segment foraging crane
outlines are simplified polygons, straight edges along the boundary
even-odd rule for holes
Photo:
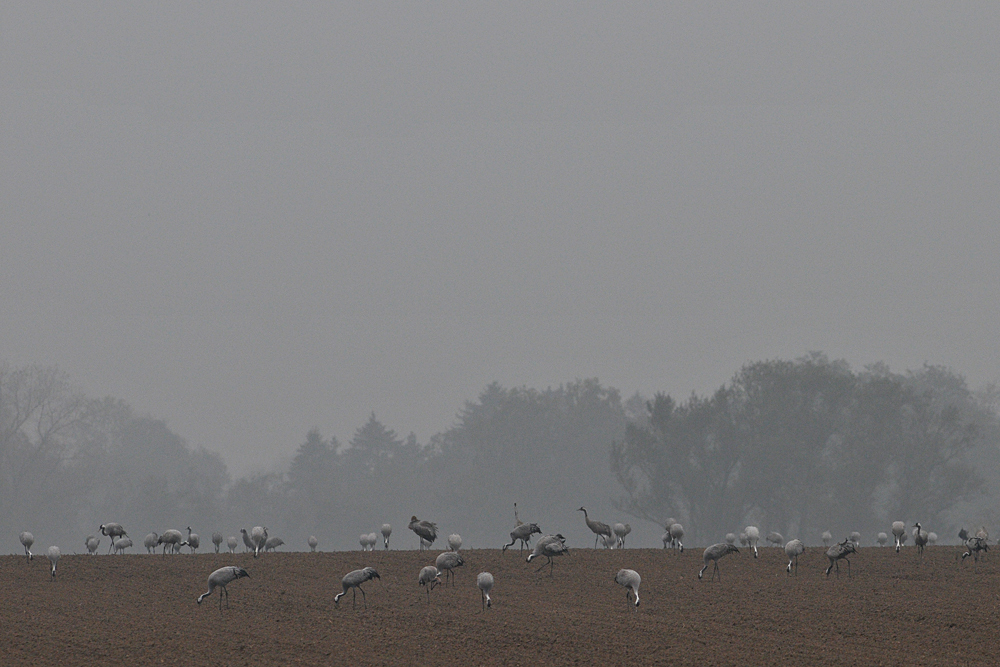
[[[928,533],[928,544],[931,545],[936,545],[938,539],[938,535],[934,532],[933,531]]]
[[[158,544],[158,539],[159,537],[157,533],[151,532],[145,536],[143,542],[144,546],[147,550],[147,553],[155,553],[155,550]]]
[[[488,572],[482,572],[477,575],[477,587],[480,589],[484,612],[486,608],[491,608],[491,602],[490,593],[494,585],[494,578],[492,574]]]
[[[793,539],[785,544],[784,549],[786,556],[790,559],[785,571],[791,574],[794,566],[795,573],[797,576],[797,560],[798,556],[804,553],[805,548],[803,543],[798,539]]]
[[[670,534],[669,529],[662,535],[661,539],[663,544],[663,548],[666,549],[671,545],[671,538]]]
[[[897,553],[900,551],[902,545],[905,540],[905,523],[902,521],[893,521],[891,531],[895,538],[895,549]]]
[[[454,586],[453,575],[453,570],[458,567],[464,566],[464,560],[461,555],[453,551],[447,551],[442,553],[436,558],[435,566],[439,573],[443,570],[446,574],[446,581],[451,578]]]
[[[757,547],[759,539],[759,531],[757,527],[753,526],[748,526],[745,530],[749,546],[753,547],[754,554],[754,558],[758,558],[758,549]]]
[[[739,553],[739,549],[734,545],[726,543],[716,543],[705,549],[703,556],[704,567],[698,573],[699,580],[703,579],[703,574],[711,560],[714,564],[714,569],[709,581],[714,579],[715,575],[718,574],[721,583],[721,573],[718,567],[718,561],[722,558],[731,553]]]
[[[638,592],[641,581],[641,577],[636,571],[629,569],[620,569],[615,577],[615,583],[620,585],[626,588],[626,600],[631,604],[630,593],[635,594],[635,599],[634,606],[638,607],[640,603]]]
[[[684,549],[682,541],[685,532],[683,526],[676,522],[671,525],[669,530],[671,538],[671,547],[679,550],[679,553],[683,553]]]
[[[849,534],[849,540],[854,544],[856,548],[860,547],[860,542],[861,536],[860,532],[854,531]]]
[[[827,578],[836,564],[838,579],[839,577],[839,560],[845,560],[848,565],[848,576],[851,577],[849,555],[856,553],[856,547],[850,539],[846,539],[842,542],[834,545],[827,550],[826,555],[830,562],[830,564],[826,571]]]
[[[622,548],[624,544],[625,529],[625,525],[622,523],[616,523],[612,525],[612,530],[615,536],[616,541],[616,545],[618,548]]]
[[[33,559],[33,555],[30,550],[30,548],[33,544],[34,540],[33,534],[27,531],[24,531],[19,534],[19,541],[24,547],[27,561],[29,562]]]
[[[923,531],[920,523],[916,521],[914,528],[913,537],[914,535],[914,541],[919,553],[922,555],[925,547],[928,541],[928,532]]]
[[[384,547],[385,551],[389,549],[389,538],[392,532],[392,528],[390,524],[387,523],[382,525],[381,529],[381,533],[383,537]]]
[[[416,516],[412,516],[408,528],[415,533],[418,537],[432,545],[437,537],[437,527],[436,523],[424,520],[420,522]],[[420,551],[424,548],[424,541],[420,542]]]
[[[265,543],[265,551],[274,551],[278,547],[284,545],[284,543],[282,539],[278,537],[269,537]]]
[[[47,551],[47,556],[50,561],[51,565],[51,577],[54,579],[56,575],[56,569],[57,563],[61,556],[60,549],[56,546],[50,546]]]
[[[441,582],[437,568],[433,566],[426,566],[420,570],[418,578],[418,584],[421,586],[426,586],[428,605],[429,603],[429,593],[436,585],[441,583]]]
[[[782,534],[774,531],[768,533],[765,539],[768,545],[781,546],[785,542]]]
[[[211,538],[215,548],[215,552],[217,555],[220,551],[220,548],[223,541],[223,537],[221,533],[217,532],[213,532]]]
[[[988,540],[988,532],[983,525],[977,532],[975,536],[979,538],[984,540]]]
[[[359,543],[362,551],[368,551],[369,543],[369,533],[359,535]]]
[[[133,546],[132,539],[125,537],[115,540],[113,546],[113,550],[117,553],[124,554],[125,549],[129,548]]]
[[[174,551],[178,551],[183,539],[183,535],[179,530],[173,529],[167,529],[158,539],[156,544],[164,544],[163,553],[165,556],[168,546],[172,547]]]
[[[90,555],[95,556],[100,544],[100,538],[93,536],[88,536],[85,542],[87,548]]]
[[[725,537],[725,542],[732,545],[735,545],[737,538],[737,536],[733,533],[727,533]]]
[[[526,544],[530,548],[531,535],[536,533],[541,534],[540,527],[535,523],[521,523],[510,533],[511,541],[509,544],[505,544],[502,548],[502,552],[505,552],[507,548],[511,547],[515,542],[520,540],[520,544],[519,553],[523,551]]]
[[[587,511],[584,507],[581,507],[577,510],[583,512],[585,516],[585,522],[587,526],[595,535],[595,541],[594,548],[596,549],[599,537],[603,535],[609,538],[612,538],[612,529],[608,524],[594,520],[590,520]]]
[[[356,592],[360,590],[362,592],[365,608],[367,608],[365,592],[360,585],[372,579],[381,579],[378,573],[373,567],[366,567],[362,569],[352,571],[343,577],[342,582],[342,592],[336,595],[334,599],[335,604],[339,604],[339,599],[345,595],[349,588],[352,590],[352,609],[356,607]]]
[[[187,529],[188,533],[188,537],[186,541],[182,542],[182,546],[188,546],[192,554],[196,552],[200,545],[200,538],[198,534],[192,532],[190,525]]]
[[[748,547],[749,543],[747,536],[746,531],[742,531],[738,537],[741,547]]]
[[[986,539],[972,536],[965,539],[965,545],[967,549],[967,552],[962,554],[962,560],[971,555],[973,556],[975,561],[978,562],[979,553],[982,552],[988,551],[989,547]]]
[[[251,551],[255,549],[254,543],[249,534],[245,528],[241,528],[241,533],[243,542],[245,546],[245,553]]]
[[[368,534],[368,541],[370,546],[370,550],[373,551],[375,550],[378,541],[377,534],[374,532]]]
[[[884,547],[888,540],[888,535],[884,532],[879,532],[877,536],[877,542],[879,545]]]
[[[833,537],[830,531],[824,531],[821,536],[822,541],[824,546],[829,547],[832,542]]]
[[[318,545],[318,539],[314,535],[310,535],[307,542],[312,552],[315,552]]]
[[[230,553],[235,553],[235,549],[238,547],[238,542],[235,536],[229,536],[227,539],[227,545],[229,549]]]
[[[250,537],[253,545],[255,559],[264,548],[268,536],[266,527],[256,526],[250,531]]]
[[[537,541],[533,551],[527,558],[527,562],[538,556],[544,556],[548,559],[546,564],[543,564],[536,572],[541,570],[548,565],[550,568],[550,576],[552,576],[554,566],[552,559],[553,557],[560,556],[569,551],[565,544],[565,538],[560,534],[543,536]]]
[[[599,538],[602,545],[607,549],[615,549],[617,545],[617,541],[615,537],[602,535]]]
[[[210,596],[217,587],[223,589],[219,594],[219,607],[221,613],[223,593],[225,594],[226,602],[226,607],[229,608],[229,597],[227,587],[228,584],[241,578],[250,576],[246,570],[237,566],[227,566],[218,569],[211,573],[208,579],[208,591],[197,598],[197,603],[200,605],[204,598]]]
[[[451,534],[448,538],[448,546],[451,551],[459,551],[461,547],[463,542],[461,536],[458,534]]]
[[[121,525],[117,523],[108,523],[100,526],[100,531],[102,534],[111,538],[111,546],[109,549],[109,554],[113,549],[114,541],[120,537],[127,537],[127,533]]]

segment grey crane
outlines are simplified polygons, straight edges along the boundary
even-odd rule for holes
[[[100,538],[91,535],[86,538],[85,543],[86,546],[90,555],[95,556],[100,544]]]
[[[914,528],[913,537],[914,535],[914,541],[919,553],[922,555],[925,547],[928,541],[928,532],[923,531],[920,523],[916,521]]]
[[[204,598],[210,596],[216,588],[222,588],[219,597],[219,607],[221,613],[223,593],[225,595],[226,603],[226,607],[229,608],[229,597],[227,587],[230,583],[244,577],[249,578],[249,573],[244,569],[238,566],[226,566],[213,571],[208,578],[208,591],[197,598],[197,603],[200,605]]]
[[[426,586],[427,597],[427,601],[429,605],[429,593],[436,585],[441,583],[438,570],[435,566],[426,566],[421,569],[418,578],[418,584],[421,586]]]
[[[905,523],[902,521],[893,521],[891,531],[895,538],[895,549],[897,553],[899,552],[905,539]]]
[[[372,539],[372,534],[368,533],[359,535],[359,542],[362,551],[368,551],[374,549],[374,542]]]
[[[669,527],[669,531],[671,539],[671,547],[679,550],[679,553],[683,553],[684,549],[682,540],[685,532],[683,526],[676,522]]]
[[[114,541],[120,537],[127,537],[127,533],[121,525],[117,523],[109,523],[100,525],[100,531],[102,534],[111,538],[111,546],[109,549],[109,554],[113,549]]]
[[[374,551],[376,547],[378,539],[376,534],[377,533],[373,532],[368,534],[368,541],[371,551]]]
[[[859,531],[852,531],[849,536],[849,540],[854,544],[856,548],[860,547],[860,543],[861,535]]]
[[[530,546],[531,535],[536,533],[540,534],[542,533],[537,523],[521,523],[510,533],[511,541],[509,544],[505,544],[502,548],[502,552],[505,552],[507,548],[513,546],[515,542],[520,541],[519,553],[522,552],[525,546]]]
[[[822,541],[824,546],[829,547],[832,542],[833,537],[831,531],[824,531],[821,536]]]
[[[212,542],[214,545],[216,554],[220,553],[220,548],[223,541],[223,537],[221,533],[217,532],[213,532],[211,538]]]
[[[147,549],[147,553],[155,553],[155,550],[158,544],[159,535],[155,532],[151,532],[145,536],[143,542],[145,548]]]
[[[826,555],[830,562],[830,564],[826,571],[827,578],[836,564],[837,575],[839,578],[839,560],[846,560],[848,567],[848,575],[850,578],[850,564],[849,555],[856,553],[856,548],[854,543],[849,538],[838,544],[833,545],[827,550]]]
[[[737,538],[736,534],[732,533],[727,533],[725,537],[725,541],[726,543],[735,545]]]
[[[529,564],[534,557],[543,556],[547,557],[547,562],[535,571],[542,571],[546,566],[550,566],[550,576],[552,576],[554,566],[552,558],[563,555],[569,551],[565,544],[565,537],[560,534],[543,536],[537,541],[532,553],[526,558]]]
[[[169,529],[160,535],[157,541],[158,545],[163,543],[163,555],[166,554],[168,546],[173,548],[174,551],[177,551],[182,543],[183,539],[183,535],[179,530],[173,529]]]
[[[266,551],[274,551],[278,547],[284,545],[283,539],[273,536],[267,539],[264,547]]]
[[[245,552],[249,551],[253,551],[255,549],[255,545],[248,532],[245,528],[241,528],[241,533],[243,542],[245,546]]]
[[[442,552],[436,559],[435,566],[439,572],[443,571],[446,575],[446,581],[451,580],[454,586],[453,575],[453,569],[464,566],[465,562],[459,553],[452,551]]]
[[[33,544],[34,540],[33,534],[27,531],[24,531],[19,534],[19,540],[25,550],[27,562],[29,562],[33,559],[33,555],[30,550],[30,548]]]
[[[373,567],[365,567],[365,568],[352,571],[343,577],[342,582],[342,592],[336,595],[334,599],[335,604],[339,604],[339,599],[345,595],[349,588],[352,590],[352,609],[356,607],[356,592],[360,590],[362,592],[365,608],[367,608],[365,592],[360,585],[372,579],[380,579],[379,573]]]
[[[671,546],[672,541],[669,530],[668,528],[661,537],[664,550]]]
[[[638,591],[641,581],[641,577],[635,570],[627,569],[620,569],[614,578],[616,583],[626,588],[626,598],[627,602],[631,603],[630,592],[635,596],[634,606],[638,607],[640,603]]]
[[[113,550],[117,553],[124,554],[125,550],[133,546],[132,540],[127,537],[123,537],[115,540],[113,546]]]
[[[791,575],[794,565],[795,574],[797,575],[797,562],[798,556],[804,553],[805,548],[803,543],[798,539],[793,539],[785,544],[784,549],[786,555],[789,559],[789,562],[785,570]]]
[[[318,545],[318,539],[314,535],[310,535],[307,542],[312,552],[315,552]]]
[[[54,579],[56,575],[56,571],[57,563],[61,556],[60,549],[56,546],[50,546],[47,551],[47,556],[51,564],[51,577]]]
[[[781,533],[774,531],[768,533],[765,539],[768,545],[781,546],[785,541],[783,536]]]
[[[182,542],[182,546],[188,546],[192,554],[196,552],[200,545],[200,538],[198,534],[192,532],[190,525],[187,528],[188,533],[188,537],[186,541]]]
[[[477,585],[481,592],[481,597],[483,605],[483,612],[487,608],[491,608],[491,601],[490,594],[494,585],[494,578],[492,574],[488,572],[480,572],[477,576]]]
[[[238,545],[238,542],[235,536],[229,536],[227,539],[227,545],[229,549],[230,553],[235,553],[235,550]]]
[[[988,551],[989,547],[986,539],[973,536],[967,536],[964,541],[967,551],[962,554],[962,561],[969,556],[973,556],[975,561],[978,562],[979,553]]]
[[[612,529],[615,536],[617,548],[622,548],[624,544],[625,529],[625,525],[621,522],[613,524]]]
[[[577,510],[583,512],[585,516],[585,522],[587,526],[595,535],[595,541],[594,548],[596,549],[599,537],[601,536],[612,537],[612,529],[608,524],[595,520],[590,520],[587,511],[584,507],[581,507]]]
[[[718,561],[722,558],[731,553],[739,553],[739,549],[734,545],[726,543],[716,543],[705,549],[703,556],[704,567],[698,572],[698,578],[702,580],[704,571],[706,570],[710,561],[714,563],[714,568],[711,576],[710,581],[718,574],[721,583],[721,573],[718,567]]]
[[[450,550],[455,551],[459,551],[462,545],[463,541],[459,534],[451,534],[448,538],[448,545]]]
[[[418,520],[416,516],[412,516],[408,528],[416,534],[421,539],[431,544],[436,540],[438,529],[436,523],[424,520]],[[421,542],[419,549],[423,550],[425,542]]]
[[[884,532],[879,532],[877,535],[877,540],[876,540],[879,545],[884,547],[888,540],[888,535]]]
[[[392,532],[392,528],[390,524],[386,523],[381,526],[381,533],[383,537],[384,549],[387,550],[389,549],[389,539]]]
[[[759,531],[757,527],[748,525],[745,531],[747,537],[748,545],[754,550],[754,558],[758,558],[758,549],[757,547],[759,539]]]
[[[253,544],[254,555],[255,559],[262,550],[263,550],[267,540],[267,527],[255,526],[250,533],[250,537]]]
[[[932,531],[928,533],[928,544],[931,545],[936,545],[938,539],[938,535],[934,532]]]

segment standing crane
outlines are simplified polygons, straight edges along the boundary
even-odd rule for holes
[[[827,578],[836,564],[838,579],[839,577],[839,560],[846,560],[848,567],[848,575],[850,578],[850,564],[849,555],[856,553],[856,549],[854,544],[850,539],[846,539],[842,542],[834,545],[827,550],[826,555],[830,562],[830,564],[826,571]]]
[[[550,576],[552,576],[553,570],[553,557],[560,556],[568,552],[568,548],[565,544],[565,538],[560,534],[543,536],[537,541],[533,551],[527,558],[527,562],[538,556],[544,556],[548,559],[546,564],[543,564],[537,571],[541,571],[545,566],[550,566]]]
[[[482,572],[477,575],[477,585],[481,592],[481,596],[483,604],[483,612],[487,608],[491,608],[491,602],[490,593],[494,585],[494,578],[492,574],[488,572]]]
[[[905,540],[905,523],[902,521],[895,521],[892,525],[892,532],[895,538],[895,549],[898,554]]]
[[[636,571],[629,569],[620,569],[614,578],[616,583],[626,588],[626,599],[631,604],[630,591],[635,597],[634,607],[638,607],[640,605],[638,592],[641,581],[641,577]]]
[[[537,523],[521,523],[510,533],[511,541],[509,544],[505,544],[502,548],[502,553],[520,539],[520,545],[519,552],[523,551],[526,545],[530,547],[530,543],[531,535],[536,533],[540,534],[542,533]]]
[[[353,596],[352,601],[352,610],[356,605],[356,593],[359,589],[362,592],[365,608],[367,608],[365,593],[361,587],[362,584],[372,579],[381,579],[378,573],[373,567],[366,567],[362,569],[352,571],[342,578],[342,585],[343,591],[335,596],[334,600],[335,604],[339,604],[339,599],[345,595],[348,589],[352,589]]]
[[[718,567],[718,561],[722,558],[731,553],[739,553],[739,549],[734,545],[726,543],[716,543],[705,549],[703,556],[704,567],[698,573],[698,579],[703,579],[703,573],[707,568],[710,561],[714,563],[713,573],[710,577],[710,581],[714,579],[715,575],[718,574],[721,583],[721,573]]]
[[[382,525],[381,529],[381,533],[383,537],[384,545],[384,549],[387,550],[389,549],[389,538],[392,532],[392,528],[390,524],[387,523]]]
[[[786,555],[789,559],[789,562],[785,570],[791,575],[794,565],[795,574],[797,575],[797,560],[798,556],[804,553],[805,548],[803,543],[798,539],[793,539],[785,544],[784,549]]]
[[[228,584],[238,579],[250,576],[246,570],[237,566],[227,566],[218,569],[211,573],[208,579],[208,591],[197,598],[197,603],[200,605],[204,598],[210,596],[217,587],[222,589],[219,595],[219,607],[221,613],[222,607],[222,598],[224,592],[226,600],[226,607],[229,608],[229,599],[227,587]]]
[[[581,507],[577,510],[583,512],[585,516],[585,522],[587,526],[595,535],[595,541],[594,548],[596,549],[599,537],[602,536],[612,539],[612,529],[608,524],[594,520],[590,520],[587,511],[584,507]]]
[[[56,546],[50,546],[47,552],[47,556],[51,564],[51,576],[54,580],[56,576],[56,569],[57,563],[61,556],[60,549]]]
[[[426,566],[420,570],[418,578],[418,584],[421,586],[426,586],[427,597],[427,601],[429,605],[429,593],[436,585],[441,583],[438,570],[435,566]]]
[[[453,574],[453,570],[458,567],[464,566],[465,562],[459,553],[452,551],[447,551],[442,553],[436,558],[435,567],[439,572],[444,571],[446,574],[446,581],[451,580],[454,586]]]
[[[25,550],[27,562],[31,562],[33,555],[29,549],[33,545],[34,539],[33,534],[27,531],[19,533],[19,540]]]
[[[412,516],[408,528],[416,534],[420,538],[430,544],[433,544],[437,537],[437,527],[436,523],[424,520],[422,521],[418,520],[416,516]],[[424,542],[420,542],[420,550],[424,549]]]

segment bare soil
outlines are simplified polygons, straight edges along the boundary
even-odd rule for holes
[[[1000,554],[988,555],[980,563],[958,561],[959,547],[929,548],[922,558],[912,546],[897,554],[890,548],[864,548],[851,559],[852,576],[824,576],[827,561],[821,548],[811,548],[800,558],[798,576],[787,576],[783,551],[766,548],[756,560],[745,549],[720,561],[721,581],[698,581],[702,549],[689,549],[682,555],[662,550],[600,550],[577,548],[555,561],[552,577],[516,551],[476,550],[463,552],[467,565],[457,571],[455,586],[439,586],[427,597],[416,576],[439,552],[394,551],[321,553],[217,554],[181,555],[63,556],[53,582],[46,557],[0,557],[0,665],[182,664],[187,665],[489,665],[640,664],[991,665],[1000,663],[999,629]],[[245,567],[252,576],[229,585],[230,605],[219,610],[217,593],[196,605],[212,570],[231,563]],[[345,572],[370,564],[382,577],[365,585],[367,609],[360,594],[354,609],[350,593],[336,606],[333,600]],[[639,609],[626,604],[626,591],[612,582],[619,567],[635,568],[642,576]],[[475,576],[486,569],[496,578],[493,608],[483,611]]]

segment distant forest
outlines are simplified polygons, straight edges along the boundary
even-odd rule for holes
[[[136,413],[124,400],[87,397],[56,367],[0,365],[0,528],[14,552],[20,530],[31,530],[40,544],[61,544],[65,553],[84,550],[84,538],[106,521],[122,522],[137,545],[145,533],[189,526],[201,534],[203,551],[213,531],[239,536],[239,528],[265,525],[292,550],[305,550],[308,535],[317,535],[321,549],[357,549],[359,535],[393,524],[393,548],[416,548],[417,538],[405,528],[411,514],[437,522],[443,536],[457,531],[470,547],[496,547],[507,541],[517,501],[522,520],[539,522],[545,532],[562,532],[578,548],[594,545],[578,507],[586,506],[594,519],[633,523],[632,546],[658,546],[663,523],[670,517],[685,525],[688,545],[712,543],[750,523],[816,544],[825,529],[840,537],[858,529],[868,544],[894,520],[917,521],[952,542],[960,526],[995,525],[1000,451],[998,391],[971,392],[961,376],[935,365],[897,375],[878,363],[856,372],[846,363],[815,353],[793,361],[766,361],[748,364],[714,394],[678,400],[664,393],[622,399],[618,391],[590,378],[543,390],[490,385],[460,409],[453,426],[422,444],[412,435],[401,437],[371,414],[346,443],[309,430],[287,468],[233,479],[219,455],[190,445],[160,420]]]

